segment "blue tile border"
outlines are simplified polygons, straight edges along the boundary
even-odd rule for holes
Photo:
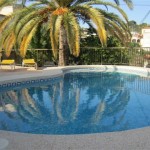
[[[61,80],[62,78],[60,75],[59,77],[55,77],[43,78],[35,79],[29,80],[31,79],[24,81],[20,81],[5,83],[0,83],[0,92],[7,91],[7,90],[11,90],[13,87],[13,89],[19,87],[23,88],[24,87],[29,87],[34,85],[38,85],[42,83],[50,84],[55,83]]]

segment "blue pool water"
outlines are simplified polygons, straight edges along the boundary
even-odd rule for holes
[[[42,82],[37,84],[29,84],[17,86],[7,91],[6,88],[0,88],[0,130],[40,134],[81,134],[94,133],[109,132],[120,131],[150,126],[150,80],[149,78],[126,74],[105,72],[91,72],[87,71],[77,72],[80,70],[75,70],[64,74],[65,75],[54,80],[50,80],[46,82]]]

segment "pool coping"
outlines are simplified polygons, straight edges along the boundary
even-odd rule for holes
[[[26,81],[34,79],[46,78],[57,77],[63,75],[63,72],[66,71],[74,69],[92,68],[98,68],[102,71],[109,72],[120,72],[125,73],[134,74],[146,77],[150,77],[150,70],[149,68],[137,67],[129,66],[125,66],[107,65],[82,65],[80,66],[75,66],[57,67],[48,67],[40,71],[36,72],[30,72],[22,74],[17,74],[16,76],[15,72],[13,73],[12,71],[11,77],[10,75],[8,79],[8,76],[0,76],[0,85],[8,83],[17,82],[17,81],[21,82],[22,81]]]
[[[148,150],[150,147],[150,127],[146,127],[144,128],[131,130],[118,132],[98,133],[94,134],[76,135],[38,135],[22,133],[18,133],[6,131],[0,131],[0,150],[2,149],[11,150],[100,150],[98,149],[107,150]],[[144,76],[149,76],[150,74],[150,69],[148,68],[137,67],[125,66],[111,66],[92,65],[88,66],[76,66],[58,67],[54,67],[46,68],[41,71],[35,73],[31,72],[22,73],[20,78],[19,79],[20,74],[18,74],[15,72],[10,75],[3,77],[0,78],[0,84],[12,82],[12,80],[15,82],[19,80],[20,81],[25,81],[29,79],[38,79],[42,77],[54,77],[58,76],[63,75],[63,71],[66,71],[72,69],[84,68],[101,67],[103,72],[104,71],[117,71],[115,72],[121,71],[118,69],[122,69],[122,72],[126,72],[134,74],[136,73],[136,74]]]

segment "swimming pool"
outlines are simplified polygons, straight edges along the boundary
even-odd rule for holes
[[[95,133],[119,131],[144,127],[150,125],[150,95],[149,91],[150,79],[145,77],[141,77],[137,75],[126,74],[114,72],[104,72],[100,70],[86,69],[75,69],[77,70],[68,71],[62,76],[55,78],[43,79],[32,81],[29,83],[25,83],[19,82],[17,86],[12,90],[4,87],[0,89],[1,90],[0,97],[0,129],[2,130],[40,134],[78,134]]]

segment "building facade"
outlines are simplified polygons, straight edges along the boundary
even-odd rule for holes
[[[142,31],[142,37],[140,41],[141,47],[150,47],[150,27],[145,27],[147,28],[143,28]]]
[[[10,15],[13,11],[13,6],[5,6],[7,7],[2,7],[4,8],[0,9],[0,20],[4,18],[4,16],[6,16]]]
[[[135,43],[139,43],[141,38],[141,35],[137,32],[131,32],[132,35],[131,42]]]

